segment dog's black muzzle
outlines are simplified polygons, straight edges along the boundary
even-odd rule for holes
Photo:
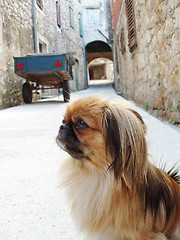
[[[73,141],[70,139],[71,134],[72,136],[72,131],[73,131],[71,127],[69,125],[65,124],[61,125],[59,129],[58,136],[57,136],[61,142],[62,141],[65,140],[66,142],[66,137],[68,142],[68,140],[71,141],[69,140]]]
[[[75,134],[72,126],[70,125],[64,124],[60,126],[58,134],[56,140],[57,144],[63,149],[68,152],[71,156],[76,158],[79,159],[83,157],[84,157],[81,144],[77,138],[76,134]]]

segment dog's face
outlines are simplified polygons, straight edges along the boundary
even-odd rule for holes
[[[98,103],[97,98],[84,98],[68,106],[67,111],[63,119],[63,123],[60,127],[58,135],[56,140],[59,146],[69,153],[72,157],[78,160],[85,160],[92,161],[93,156],[101,155],[105,155],[105,145],[103,127],[102,128],[103,122],[103,117],[104,105],[102,100],[102,104]],[[94,164],[98,165],[98,162],[94,163]]]
[[[120,107],[120,108],[115,105],[111,105],[108,101],[98,97],[90,97],[79,100],[68,106],[67,111],[64,118],[63,123],[60,127],[58,135],[56,140],[59,146],[69,153],[74,158],[83,162],[87,161],[92,163],[93,165],[102,169],[113,169],[116,178],[125,169],[130,170],[131,165],[136,163],[135,162],[134,158],[139,156],[135,156],[140,150],[143,155],[144,146],[145,142],[144,137],[144,124],[139,114],[138,117],[134,111]],[[138,145],[136,149],[136,141],[138,141]]]

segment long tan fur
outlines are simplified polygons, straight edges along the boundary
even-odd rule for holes
[[[67,112],[64,119],[64,123],[57,138],[57,143],[71,155],[63,164],[60,171],[61,185],[65,188],[68,200],[71,204],[72,214],[77,226],[80,231],[86,231],[88,239],[101,240],[164,240],[169,238],[175,240],[180,240],[180,188],[178,184],[179,179],[176,173],[167,173],[162,170],[157,168],[148,161],[147,146],[145,137],[146,127],[140,115],[133,110],[126,108],[119,104],[97,97],[83,98],[68,106]],[[82,126],[78,123],[79,119],[83,120],[87,124]],[[77,143],[77,151],[72,147]],[[72,140],[72,146],[67,143]],[[70,132],[65,136],[66,130]]]

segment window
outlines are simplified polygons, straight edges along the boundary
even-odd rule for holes
[[[116,70],[119,75],[119,65],[118,52],[119,52],[118,49],[119,48],[118,44],[119,46],[118,41],[115,49],[115,58],[116,64],[115,62],[116,66]]]
[[[89,25],[99,25],[99,9],[86,9],[87,18],[88,24]]]
[[[127,17],[128,23],[128,32],[129,46],[130,52],[134,52],[133,51],[137,46],[136,31],[135,20],[134,5],[133,0],[125,0],[126,6]]]
[[[39,40],[39,53],[46,53],[47,51],[47,46],[43,41]]]
[[[121,50],[122,54],[124,54],[126,50],[125,41],[124,32],[124,28],[122,28],[121,31],[120,38]]]
[[[61,26],[61,20],[60,9],[60,5],[58,1],[56,2],[56,6],[57,20],[57,24],[60,29]]]
[[[43,51],[43,47],[41,43],[39,43],[39,53],[42,53]]]
[[[43,0],[36,0],[37,5],[38,5],[41,10],[43,9]]]
[[[74,27],[74,12],[72,8],[70,7],[69,7],[70,21],[70,25],[73,29]]]

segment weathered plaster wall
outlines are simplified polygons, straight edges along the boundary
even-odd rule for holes
[[[158,1],[152,0],[134,0],[137,40],[138,46],[131,54],[128,45],[128,31],[125,5],[124,1],[120,15],[119,20],[116,30],[116,34],[114,38],[114,55],[116,74],[116,90],[126,97],[135,100],[148,108],[154,109],[157,111],[157,115],[163,116],[172,121],[180,122],[180,100],[180,19],[180,4],[178,0],[169,1],[165,0]],[[122,51],[121,33],[124,28],[124,34],[125,52]]]

